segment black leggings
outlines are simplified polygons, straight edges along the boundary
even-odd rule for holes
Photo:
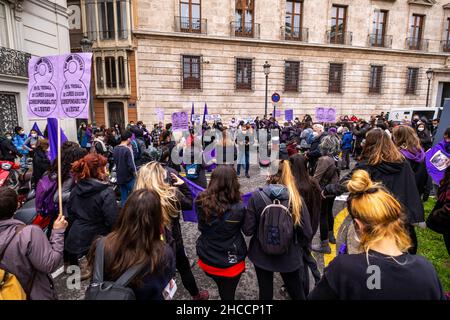
[[[239,282],[241,277],[241,273],[237,276],[232,278],[226,277],[217,276],[206,273],[206,275],[212,278],[216,284],[218,288],[219,293],[221,300],[235,300],[235,293]]]
[[[186,256],[184,246],[182,247],[177,247],[176,254],[176,267],[180,274],[181,279],[184,287],[187,289],[191,296],[195,296],[199,294],[199,290],[192,272],[188,257]]]
[[[328,197],[324,199],[322,199],[322,203],[320,217],[320,237],[321,241],[328,240],[330,231],[333,231],[334,225],[333,206],[335,198],[335,197]]]
[[[287,291],[293,300],[306,300],[305,292],[303,288],[303,284],[300,275],[301,270],[305,269],[303,267],[300,269],[292,272],[286,273],[280,273]],[[256,273],[258,281],[259,289],[259,300],[273,300],[273,280],[274,272],[261,269],[255,266]]]

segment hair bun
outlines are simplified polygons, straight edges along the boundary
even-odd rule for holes
[[[374,187],[374,184],[370,178],[370,177],[367,171],[363,170],[358,170],[353,173],[351,180],[348,181],[347,187],[350,193],[363,193]]]

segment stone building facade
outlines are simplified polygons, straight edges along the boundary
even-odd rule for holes
[[[46,125],[46,120],[30,119],[27,114],[28,76],[28,61],[33,56],[44,56],[62,54],[70,52],[67,8],[66,0],[0,0],[0,134],[13,130],[15,126],[20,125],[28,132],[36,121],[42,132]],[[66,134],[70,139],[76,140],[76,127],[75,120],[65,119],[62,124]]]
[[[202,113],[206,102],[209,114],[220,114],[223,118],[256,116],[265,114],[265,77],[263,66],[267,60],[271,66],[268,81],[268,96],[277,91],[281,96],[278,109],[294,109],[294,115],[313,114],[316,106],[330,106],[336,108],[338,115],[349,114],[366,117],[374,113],[388,110],[394,107],[426,106],[428,83],[426,70],[433,69],[428,106],[440,106],[443,96],[449,96],[450,69],[448,69],[450,45],[449,31],[450,3],[440,0],[307,0],[300,1],[280,0],[142,0],[137,2],[135,35],[137,43],[138,118],[147,122],[156,121],[156,107],[166,108],[165,117],[168,122],[171,112],[182,109],[189,111],[193,102],[197,113]],[[268,114],[273,109],[269,103]]]

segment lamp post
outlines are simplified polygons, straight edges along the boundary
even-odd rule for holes
[[[430,87],[431,81],[433,77],[433,71],[430,67],[426,72],[426,74],[428,81],[427,95],[426,102],[426,107],[429,107],[429,101]]]
[[[270,69],[271,65],[267,63],[269,62],[267,60],[263,66],[266,81],[265,84],[265,116],[267,119],[268,98],[268,77],[270,73]]]
[[[93,42],[93,41],[89,39],[86,35],[84,35],[80,42],[80,44],[82,52],[92,52]],[[90,106],[89,110],[90,122],[93,123],[95,122],[95,118],[94,107],[93,98],[94,94],[92,77],[91,76],[91,80],[90,91],[91,91],[90,98]]]

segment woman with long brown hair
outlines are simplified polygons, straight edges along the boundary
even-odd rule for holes
[[[423,196],[425,202],[428,198],[428,197],[432,184],[431,179],[428,174],[425,161],[425,152],[421,145],[419,138],[414,129],[409,126],[400,125],[393,128],[393,140],[399,150],[409,163],[415,175],[415,180],[417,188],[421,197]]]
[[[205,290],[199,290],[191,269],[190,263],[185,251],[180,224],[180,216],[182,210],[192,210],[192,195],[190,189],[186,184],[176,173],[172,168],[164,167],[159,162],[150,162],[139,169],[135,186],[135,190],[143,189],[156,192],[159,195],[162,208],[163,220],[163,226],[169,230],[171,237],[167,240],[174,250],[176,258],[176,267],[180,274],[183,285],[189,292],[194,300],[205,300],[209,299],[209,293]]]
[[[209,185],[198,197],[195,205],[198,216],[198,227],[201,233],[197,241],[197,253],[199,257],[199,266],[206,274],[214,280],[218,287],[221,300],[234,300],[235,292],[241,276],[245,269],[245,260],[247,249],[245,241],[241,231],[245,215],[245,208],[241,201],[240,187],[236,173],[233,167],[229,165],[219,165],[212,173]]]
[[[312,300],[385,300],[430,300],[445,299],[439,279],[433,265],[423,257],[409,254],[408,250],[412,244],[408,231],[405,227],[406,221],[402,206],[396,199],[382,184],[373,182],[370,178],[369,173],[364,170],[358,170],[353,173],[351,180],[347,184],[350,195],[346,204],[353,221],[360,247],[362,252],[358,254],[344,255],[338,255],[326,269],[322,279],[308,297]]]
[[[312,234],[309,212],[297,188],[288,160],[279,160],[277,173],[268,176],[268,185],[262,189],[254,192],[249,201],[243,229],[244,234],[252,237],[249,246],[249,258],[254,264],[258,280],[260,300],[273,300],[273,272],[280,272],[288,293],[292,299],[298,300],[305,299],[304,281],[305,277],[304,270],[303,253],[305,249],[310,247]]]
[[[95,238],[99,236],[106,235],[111,231],[117,219],[118,209],[115,192],[105,181],[107,177],[106,170],[107,159],[99,154],[89,154],[72,164],[72,174],[76,184],[70,194],[67,207],[67,211],[71,225],[65,244],[65,248],[69,254],[69,263],[73,265],[78,265],[78,259],[87,254]],[[83,277],[88,275],[87,271]]]
[[[354,170],[346,176],[337,184],[331,184],[325,187],[323,193],[325,196],[330,195],[339,195],[347,191],[346,182],[351,179],[352,172],[359,169],[367,171],[373,181],[382,183],[404,207],[407,218],[407,222],[406,227],[412,240],[413,245],[410,249],[410,253],[417,253],[417,239],[413,224],[424,222],[424,209],[416,185],[414,174],[409,164],[405,159],[386,132],[379,128],[368,131],[360,160],[356,165]]]
[[[117,223],[113,231],[104,238],[101,238],[93,244],[89,256],[90,267],[95,271],[95,259],[100,257],[95,256],[97,246],[104,245],[104,281],[116,281],[120,276],[133,267],[138,266],[140,270],[132,280],[129,286],[133,289],[137,300],[163,300],[162,292],[175,274],[175,261],[174,254],[170,246],[163,241],[161,236],[164,224],[164,219],[161,201],[157,192],[141,189],[131,193],[119,215]]]

